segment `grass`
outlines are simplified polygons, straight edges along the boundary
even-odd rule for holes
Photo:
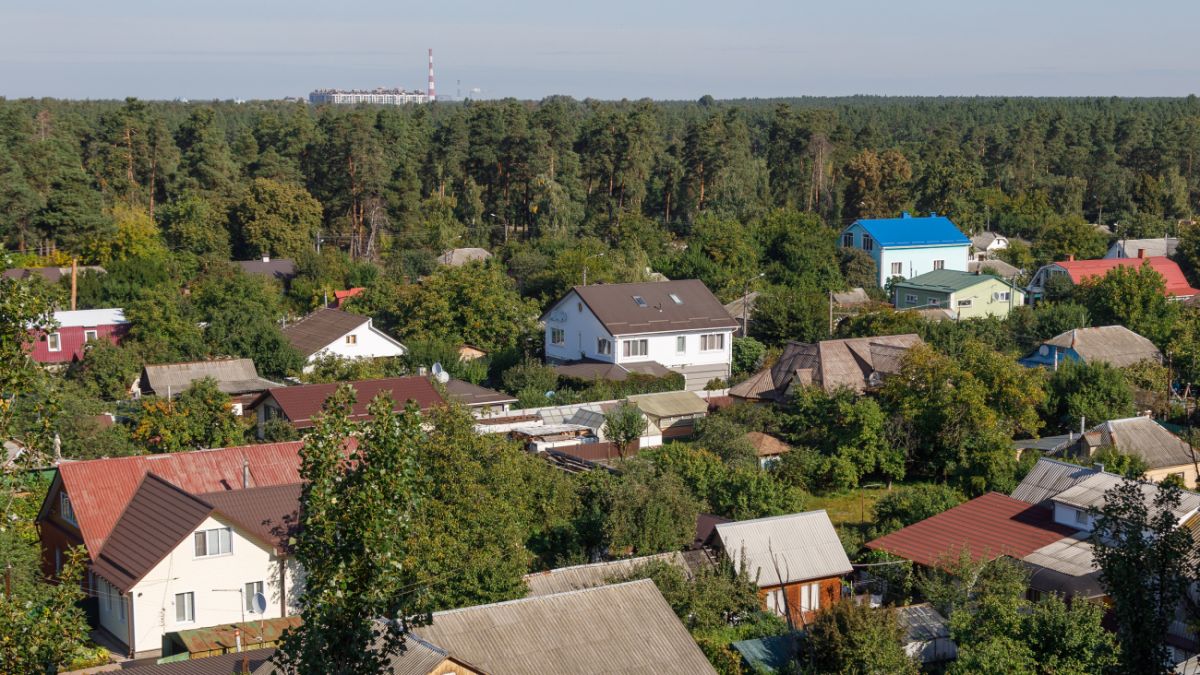
[[[874,522],[873,504],[889,491],[886,486],[877,487],[857,488],[845,492],[821,496],[813,496],[808,501],[807,510],[825,509],[834,526],[859,526],[864,514],[866,523]]]

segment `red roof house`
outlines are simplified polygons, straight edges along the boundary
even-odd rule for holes
[[[912,525],[867,543],[868,548],[883,551],[928,567],[942,566],[956,562],[962,551],[968,550],[973,561],[989,560],[1005,555],[1020,559],[1041,548],[1076,532],[1073,528],[1054,523],[1052,509],[1021,501],[996,492],[991,492]]]
[[[356,287],[345,290],[338,290],[334,291],[334,301],[328,306],[336,308],[341,307],[344,302],[350,298],[356,297],[366,290],[365,287]]]
[[[1031,293],[1040,294],[1049,280],[1056,276],[1067,276],[1074,285],[1089,279],[1102,277],[1112,270],[1121,267],[1138,267],[1147,264],[1164,278],[1167,295],[1177,299],[1187,299],[1200,294],[1200,289],[1191,287],[1178,264],[1169,258],[1161,255],[1151,257],[1099,259],[1100,260],[1076,260],[1072,257],[1066,261],[1055,262],[1044,266],[1038,270],[1030,284],[1029,289]]]
[[[127,333],[130,325],[120,308],[54,312],[54,319],[59,328],[46,332],[37,332],[32,343],[31,358],[40,363],[68,363],[82,358],[86,344],[90,341],[104,340],[117,345]]]

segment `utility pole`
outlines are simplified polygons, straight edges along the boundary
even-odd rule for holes
[[[5,570],[5,595],[6,599],[11,597],[11,579],[12,567],[11,563],[7,563]]]

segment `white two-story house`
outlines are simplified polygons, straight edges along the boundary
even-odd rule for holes
[[[877,264],[879,287],[884,287],[889,279],[897,277],[907,279],[937,270],[953,270],[966,272],[972,243],[948,218],[931,213],[928,217],[914,217],[905,211],[900,218],[862,219],[856,221],[842,231],[840,245],[846,248],[856,248],[865,251]]]
[[[730,375],[733,332],[739,324],[700,280],[576,286],[540,317],[545,324],[545,351],[547,362],[554,364],[610,364],[620,371],[651,373],[668,370],[683,374],[688,390],[702,390],[712,379],[727,379]]]

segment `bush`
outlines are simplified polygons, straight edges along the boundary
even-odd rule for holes
[[[958,490],[943,484],[920,484],[899,488],[890,492],[877,501],[874,506],[876,526],[874,536],[880,536],[913,524],[949,509],[963,502],[965,498]]]

